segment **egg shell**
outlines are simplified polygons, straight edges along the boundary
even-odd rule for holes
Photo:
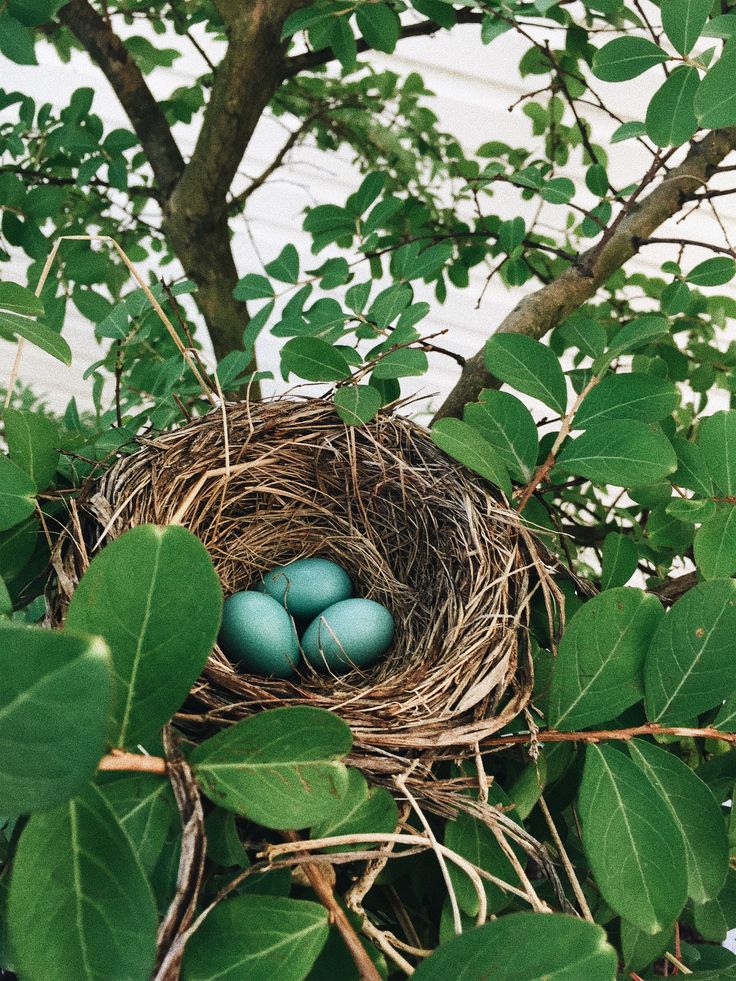
[[[353,592],[351,580],[345,571],[337,564],[324,558],[306,558],[272,569],[263,579],[257,590],[272,597],[285,607],[292,616],[303,623],[308,623],[321,612],[340,601],[350,598]]]
[[[300,655],[296,630],[292,619],[280,603],[271,597],[255,591],[244,591],[233,594],[225,600],[221,627],[218,640],[221,647],[231,660],[238,661],[243,669],[254,674],[284,678],[290,676],[295,671]]]
[[[316,669],[337,670],[353,667],[364,668],[374,663],[390,646],[393,640],[395,629],[394,619],[388,609],[379,603],[368,599],[356,598],[339,602],[325,610],[309,625],[302,638],[302,649],[306,661]]]

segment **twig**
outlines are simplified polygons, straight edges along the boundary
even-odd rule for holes
[[[561,839],[543,795],[540,795],[538,802],[547,824],[576,898],[584,918],[590,922],[595,922],[588,904],[568,854]]]
[[[720,740],[732,744],[736,744],[736,732],[723,732],[711,727],[701,727],[661,726],[655,722],[641,725],[615,730],[599,730],[568,732],[563,732],[553,729],[541,730],[535,737],[541,744],[571,741],[576,742],[595,743],[620,740],[626,741],[639,736],[677,736],[685,738],[703,738]],[[510,734],[506,736],[494,736],[482,740],[482,746],[522,745],[531,742],[533,737],[528,734]]]
[[[572,427],[573,419],[582,402],[592,388],[600,382],[602,376],[594,376],[583,389],[576,399],[570,411],[564,416],[559,433],[545,461],[540,465],[530,481],[521,492],[517,508],[518,513],[522,512],[535,490],[546,477],[553,466],[558,452],[564,441],[567,437]]]
[[[306,860],[302,866],[316,896],[329,912],[331,921],[339,932],[354,962],[362,981],[382,981],[380,974],[373,963],[341,906],[337,902],[331,886],[317,863]],[[296,831],[283,831],[283,836],[289,843],[297,843],[301,841]]]

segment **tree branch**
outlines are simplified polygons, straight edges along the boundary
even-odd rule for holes
[[[285,77],[291,77],[303,71],[310,70],[327,64],[337,59],[331,49],[321,49],[317,51],[310,51],[300,55],[293,56],[286,60]],[[443,29],[442,25],[432,19],[428,19],[417,23],[403,26],[399,35],[399,40],[412,37],[429,36]],[[481,23],[484,16],[482,12],[465,9],[456,11],[458,24]],[[362,38],[358,38],[357,43],[357,50],[360,54],[372,49],[370,45]]]
[[[685,203],[693,198],[716,172],[719,164],[736,146],[736,127],[711,132],[700,142],[694,145],[680,165],[672,170],[648,196],[636,202],[603,247],[595,245],[555,280],[522,299],[496,330],[501,333],[518,333],[538,339],[542,337],[593,296],[600,286],[636,253],[641,241],[649,238],[658,227],[680,210]],[[494,380],[484,364],[484,347],[469,358],[458,382],[434,418],[460,417],[465,404],[475,400],[483,389],[492,385]]]
[[[74,34],[106,76],[121,103],[140,141],[154,174],[162,195],[168,196],[184,171],[184,162],[162,110],[147,85],[139,68],[121,40],[87,0],[71,0],[57,12],[60,21]]]

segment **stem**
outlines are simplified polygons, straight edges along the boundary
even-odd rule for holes
[[[678,727],[661,726],[656,723],[648,723],[643,725],[615,730],[596,730],[577,732],[562,732],[552,729],[542,730],[533,737],[529,734],[512,734],[492,737],[482,740],[483,747],[523,744],[534,741],[541,744],[570,741],[593,743],[611,740],[629,740],[638,736],[648,736],[667,735],[694,738],[705,738],[721,740],[731,744],[736,744],[736,732],[725,732],[709,727]]]
[[[381,977],[342,908],[338,903],[331,887],[317,863],[305,861],[302,866],[317,897],[330,914],[330,919],[340,933],[358,971],[361,981],[381,981]],[[287,842],[301,842],[299,835],[293,831],[284,831],[283,836]]]

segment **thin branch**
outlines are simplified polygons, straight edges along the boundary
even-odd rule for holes
[[[692,246],[702,248],[716,253],[728,255],[736,258],[736,254],[732,248],[692,239],[668,237],[648,237],[650,238],[638,240],[638,245],[641,247],[649,245],[666,244],[674,244],[684,246]]]
[[[122,105],[142,145],[162,194],[167,197],[184,171],[184,161],[160,106],[148,87],[138,66],[126,47],[104,18],[85,0],[71,0],[58,11],[59,20],[74,34],[106,76]]]
[[[577,264],[572,265],[551,283],[524,297],[498,327],[497,332],[522,334],[538,339],[542,337],[593,296],[601,286],[637,252],[640,242],[650,238],[658,227],[681,210],[713,175],[717,167],[736,147],[736,127],[713,131],[692,147],[681,164],[675,168],[644,198],[636,201],[602,247],[600,243],[582,256]],[[494,379],[484,365],[484,346],[467,361],[459,380],[436,415],[435,419],[449,416],[460,417],[465,404],[476,399],[482,389],[494,385]]]
[[[290,57],[286,60],[285,77],[291,77],[301,72],[316,69],[337,59],[332,49],[321,49]],[[431,18],[418,23],[402,26],[399,36],[399,40],[414,37],[433,35],[444,28]],[[481,23],[485,15],[481,12],[464,9],[456,11],[458,24],[476,24]],[[370,45],[361,37],[357,42],[357,50],[360,54],[372,49]]]
[[[494,736],[482,740],[483,748],[510,745],[523,745],[534,741],[540,744],[564,742],[575,742],[594,743],[622,740],[627,741],[639,736],[675,736],[685,738],[704,738],[721,740],[731,744],[736,744],[736,732],[723,732],[711,727],[676,727],[662,726],[656,723],[649,723],[638,726],[611,730],[598,730],[571,732],[563,732],[552,729],[542,730],[534,734],[511,734],[504,736]]]

